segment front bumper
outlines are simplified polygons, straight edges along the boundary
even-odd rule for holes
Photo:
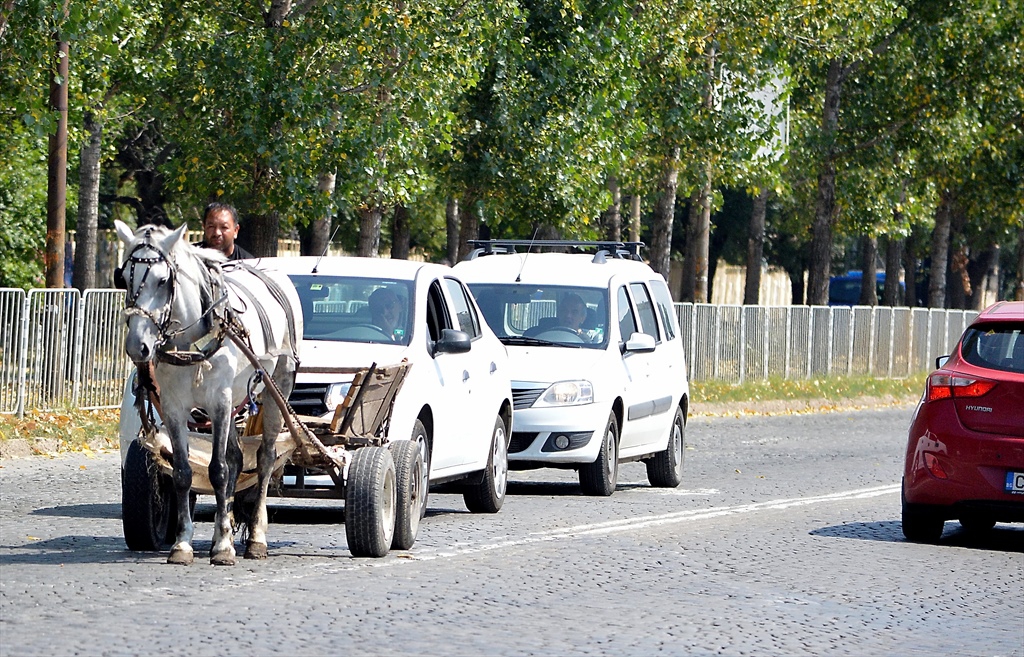
[[[579,406],[516,409],[514,413],[513,432],[508,457],[510,463],[534,462],[539,465],[550,464],[589,464],[596,460],[600,450],[603,434],[610,411],[600,404],[587,404]],[[566,447],[561,448],[555,444],[566,443]],[[557,440],[559,436],[564,436],[565,440]]]

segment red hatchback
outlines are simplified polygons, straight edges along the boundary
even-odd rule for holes
[[[906,452],[902,497],[902,526],[904,535],[911,541],[936,542],[942,534],[945,520],[956,519],[968,531],[987,531],[997,522],[1024,522],[1024,302],[1000,302],[984,310],[965,331],[952,355],[938,359],[938,369],[929,375],[924,393],[912,420]]]

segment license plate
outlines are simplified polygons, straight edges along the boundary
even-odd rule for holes
[[[1024,494],[1024,472],[1007,472],[1005,483],[1005,491],[1011,493]]]

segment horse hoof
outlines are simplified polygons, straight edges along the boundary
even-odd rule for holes
[[[192,551],[180,549],[173,549],[170,553],[167,559],[167,564],[183,565],[187,566],[192,564],[194,559],[194,555]]]
[[[268,546],[263,543],[249,543],[244,556],[247,559],[256,559],[258,560],[267,559],[268,555]]]
[[[216,566],[234,566],[236,562],[235,555],[229,552],[224,552],[216,554],[211,554],[210,563]]]

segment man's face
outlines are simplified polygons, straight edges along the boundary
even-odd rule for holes
[[[204,237],[207,247],[222,251],[226,255],[230,256],[234,249],[234,243],[239,231],[239,227],[234,221],[230,212],[222,209],[211,211],[203,223]]]
[[[381,300],[376,309],[376,315],[380,326],[388,330],[392,330],[397,326],[400,315],[400,309],[398,299],[392,294],[382,295]]]

